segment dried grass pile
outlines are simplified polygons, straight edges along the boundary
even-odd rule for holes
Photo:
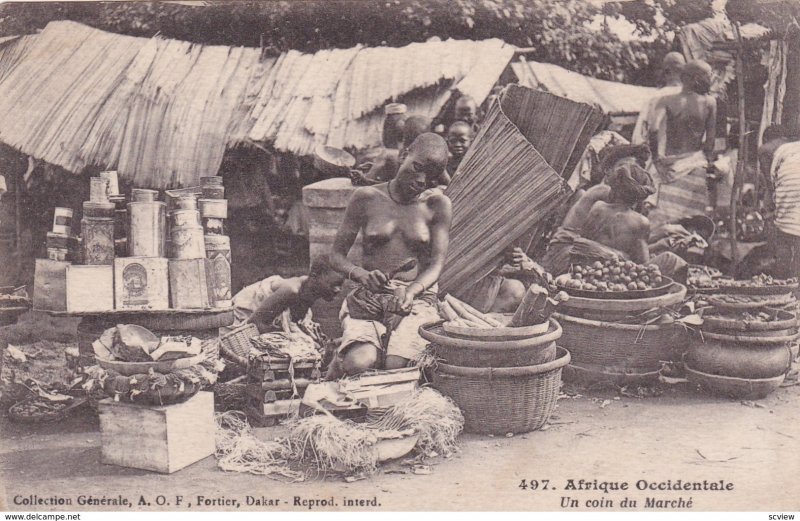
[[[388,408],[372,410],[364,423],[341,420],[330,415],[319,415],[303,418],[295,417],[287,420],[288,433],[286,437],[270,441],[261,441],[254,436],[242,413],[228,412],[217,416],[217,455],[219,467],[224,470],[287,478],[298,481],[315,474],[333,471],[347,473],[376,471],[379,461],[378,443],[383,439],[394,439],[416,434],[418,438],[415,449],[424,455],[451,454],[457,450],[456,438],[463,429],[464,419],[455,403],[431,388],[421,388],[402,402]]]

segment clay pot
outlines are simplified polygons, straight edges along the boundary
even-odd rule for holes
[[[754,343],[738,341],[724,341],[705,337],[705,342],[698,340],[692,343],[686,355],[686,362],[692,368],[705,373],[722,376],[752,379],[769,378],[776,377],[784,373],[789,369],[791,361],[791,354],[787,342],[763,343]]]

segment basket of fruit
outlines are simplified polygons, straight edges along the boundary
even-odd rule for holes
[[[764,296],[777,295],[790,295],[798,289],[798,279],[776,279],[768,275],[760,274],[746,280],[737,280],[721,278],[689,277],[688,282],[696,294],[721,294]]]
[[[570,295],[587,298],[610,299],[616,300],[655,297],[668,293],[673,281],[669,278],[662,275],[658,267],[652,264],[644,265],[639,265],[631,261],[614,259],[605,261],[596,261],[591,264],[573,264],[569,272],[556,278],[556,284]]]
[[[770,295],[719,294],[707,296],[707,300],[709,304],[721,310],[728,310],[739,311],[756,309],[766,307],[780,307],[795,301],[794,296],[790,293]]]

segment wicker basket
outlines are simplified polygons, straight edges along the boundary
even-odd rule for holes
[[[764,398],[778,388],[784,380],[785,374],[770,378],[754,379],[748,379],[715,375],[701,372],[686,366],[688,381],[698,384],[709,393],[736,399],[743,399],[752,400]]]
[[[666,294],[652,297],[617,300],[577,297],[570,296],[569,300],[561,303],[558,308],[571,316],[584,318],[592,320],[611,321],[620,320],[628,317],[654,308],[674,306],[683,302],[686,295],[686,287],[677,283],[673,283]]]
[[[449,337],[442,327],[441,322],[423,325],[419,329],[420,335],[432,344],[437,357],[444,360],[449,364],[464,367],[517,367],[528,366],[550,362],[556,358],[556,342],[562,335],[561,325],[551,318],[547,334],[522,339],[501,341],[480,340]]]
[[[465,431],[483,434],[497,434],[529,432],[541,428],[549,418],[554,408],[559,392],[562,368],[570,362],[570,354],[566,349],[558,348],[558,358],[551,362],[539,365],[507,368],[472,368],[439,364],[434,374],[434,386],[445,395],[453,399],[465,416]]]
[[[796,331],[798,324],[796,313],[791,312],[779,309],[772,309],[768,308],[764,310],[770,314],[776,319],[767,322],[763,321],[749,320],[737,317],[728,317],[710,314],[705,314],[703,317],[704,322],[702,327],[703,331],[713,331],[721,333],[729,333],[733,331],[764,336],[779,336],[789,334],[792,330]],[[781,335],[773,334],[773,332],[782,332]]]
[[[246,324],[220,337],[220,351],[224,357],[231,360],[240,366],[246,369],[252,346],[251,339],[259,334],[258,328],[253,324]]]
[[[554,314],[563,327],[563,334],[559,344],[570,351],[574,363],[584,366],[602,368],[609,373],[625,373],[645,374],[659,370],[663,361],[678,360],[683,347],[688,344],[690,334],[682,327],[674,324],[668,325],[642,325],[620,324],[584,319],[566,315]]]

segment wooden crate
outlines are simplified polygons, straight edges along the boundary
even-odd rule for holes
[[[268,427],[276,425],[282,420],[293,414],[298,413],[301,400],[298,398],[280,400],[270,403],[257,404],[252,402],[248,403],[246,410],[247,419],[251,426],[256,427]]]
[[[213,306],[213,287],[212,278],[207,265],[207,259],[169,259],[169,287],[171,307],[178,309],[205,309]]]
[[[148,406],[117,402],[107,398],[98,404],[100,422],[103,463],[164,473],[172,473],[212,455],[215,450],[215,429],[213,392],[201,392],[183,403],[165,406]]]
[[[66,311],[66,270],[70,263],[65,261],[57,261],[46,259],[36,259],[35,264],[34,290],[33,297],[33,307],[37,309],[53,311]]]
[[[167,258],[151,257],[126,257],[114,259],[115,294],[115,309],[137,309],[164,310],[169,308],[168,273],[168,262]]]

